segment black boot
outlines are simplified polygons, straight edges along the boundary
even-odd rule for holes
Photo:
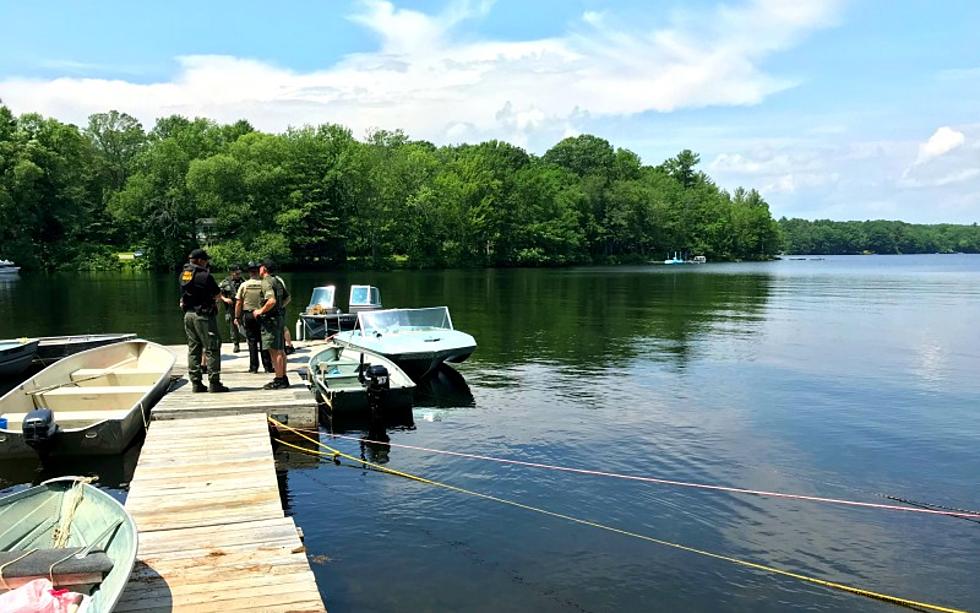
[[[263,389],[270,390],[284,389],[289,387],[289,383],[286,377],[277,377],[263,387]]]
[[[203,383],[199,381],[194,381],[196,382],[192,382],[192,392],[196,393],[207,392],[209,388],[203,384]]]
[[[219,382],[213,382],[208,386],[208,391],[212,393],[220,393],[229,392],[230,389]]]

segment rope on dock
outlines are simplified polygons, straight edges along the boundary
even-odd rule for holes
[[[761,571],[791,578],[808,583],[908,608],[947,613],[967,613],[967,611],[909,599],[809,576],[803,574],[700,549],[580,518],[448,484],[394,469],[359,458],[333,448],[295,429],[269,417],[269,421],[278,428],[290,431],[326,450],[322,451],[303,447],[275,438],[279,443],[305,453],[330,458],[335,462],[342,458],[367,466],[375,470],[441,488],[579,524],[638,539],[671,548]]]
[[[922,506],[906,506],[772,491],[752,489],[721,485],[682,481],[649,476],[634,475],[532,462],[409,445],[378,441],[337,434],[332,434],[328,436],[371,444],[385,445],[412,450],[534,468],[579,474],[613,478],[680,487],[803,501],[882,510],[906,512],[959,518],[974,521],[980,520],[980,511],[977,511],[917,503],[886,495],[881,496],[897,501]],[[308,432],[319,434],[319,431],[304,430]]]

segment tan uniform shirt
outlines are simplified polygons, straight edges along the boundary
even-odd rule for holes
[[[263,293],[262,281],[258,279],[248,279],[239,287],[236,298],[243,301],[243,311],[253,311],[261,307],[264,302]]]

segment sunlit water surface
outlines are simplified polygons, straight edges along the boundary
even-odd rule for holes
[[[882,494],[970,509],[980,509],[980,256],[873,256],[697,266],[283,275],[300,303],[318,283],[379,285],[386,306],[449,305],[455,325],[478,338],[478,352],[458,369],[465,381],[449,376],[418,399],[412,429],[391,431],[392,442],[615,472],[881,502]],[[887,605],[375,472],[281,453],[283,500],[304,533],[318,583],[330,611],[463,610],[605,611],[674,610],[881,610]],[[980,608],[980,525],[959,519],[811,504],[552,472],[392,448],[387,465],[459,486],[683,544],[880,591],[967,608]],[[0,337],[127,330],[166,343],[182,342],[175,283],[169,276],[26,276],[0,285]],[[62,472],[100,472],[104,486],[122,498],[139,450],[121,459],[39,469],[27,462],[0,465],[0,487],[9,489]],[[358,455],[357,442],[336,439],[334,446]]]

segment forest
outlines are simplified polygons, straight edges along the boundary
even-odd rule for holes
[[[138,253],[129,266],[162,270],[181,265],[191,247],[207,245],[218,267],[255,258],[270,258],[287,267],[450,267],[545,266],[661,260],[674,251],[721,260],[770,258],[781,249],[779,228],[761,194],[751,189],[722,190],[698,167],[699,156],[688,149],[656,166],[644,165],[636,154],[590,134],[566,138],[539,156],[501,141],[443,146],[411,139],[400,131],[375,130],[360,141],[347,128],[332,124],[294,128],[278,135],[257,131],[245,120],[225,125],[203,118],[164,117],[148,130],[130,115],[114,111],[92,115],[84,128],[32,113],[17,116],[0,104],[0,254],[29,270],[97,270],[121,267],[119,253]]]
[[[980,253],[980,227],[975,223],[971,225],[941,224],[912,224],[899,221],[874,220],[870,221],[843,221],[791,219],[781,218],[779,224],[782,233],[784,252],[792,254],[860,254],[865,253],[888,254],[943,253]]]

